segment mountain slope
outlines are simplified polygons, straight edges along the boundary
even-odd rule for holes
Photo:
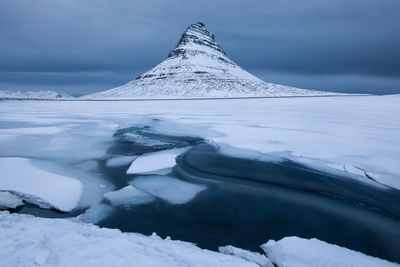
[[[86,96],[83,98],[108,98],[131,99],[156,98],[199,98],[210,97],[214,98],[233,97],[287,96],[300,95],[323,95],[328,93],[318,91],[308,90],[264,82],[241,68],[227,57],[225,53],[219,45],[215,42],[214,35],[208,31],[203,23],[198,22],[189,26],[183,34],[174,50],[170,52],[167,58],[154,68],[133,80],[119,87],[105,91]]]

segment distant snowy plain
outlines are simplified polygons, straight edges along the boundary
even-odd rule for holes
[[[98,159],[107,161],[111,167],[126,162],[134,162],[129,171],[141,173],[172,167],[170,158],[163,154],[155,166],[148,162],[154,155],[150,154],[135,162],[132,156],[111,157],[106,150],[112,145],[113,135],[118,128],[146,125],[163,134],[201,137],[219,145],[222,153],[235,157],[272,161],[286,158],[325,172],[341,173],[346,177],[380,188],[400,189],[400,95],[387,96],[355,96],[206,100],[116,101],[0,101],[0,164],[4,167],[0,172],[0,206],[12,206],[23,205],[22,200],[44,207],[53,207],[63,211],[90,208],[75,221],[94,222],[105,212],[100,203],[104,197],[119,204],[123,201],[124,196],[138,196],[136,189],[128,188],[119,193],[99,172]],[[232,249],[221,250],[238,255],[229,258],[213,252],[202,251],[189,244],[154,241],[149,237],[129,237],[116,231],[103,230],[79,223],[62,220],[53,223],[50,219],[41,221],[30,216],[3,213],[0,225],[1,247],[1,261],[9,266],[23,265],[28,266],[57,264],[63,266],[72,266],[73,262],[61,256],[65,247],[55,250],[38,245],[36,250],[24,251],[26,257],[17,255],[9,256],[18,247],[23,247],[43,231],[47,233],[46,242],[56,242],[52,234],[68,234],[70,230],[90,233],[84,240],[76,237],[70,239],[72,248],[74,242],[89,244],[106,238],[127,242],[122,248],[133,251],[137,242],[149,242],[149,249],[159,256],[141,259],[144,266],[156,266],[167,258],[173,266],[188,264],[188,258],[167,255],[174,250],[196,250],[198,254],[189,265],[206,266],[212,258],[217,266],[254,264],[271,266],[270,262],[259,255]],[[288,248],[271,242],[265,246],[267,252],[272,250],[274,262],[280,266],[321,266],[326,261],[318,261],[318,255],[304,254],[305,259],[290,261],[291,255],[278,256]],[[139,189],[146,187],[146,201],[156,197],[169,197],[171,188],[159,189],[150,184],[168,183],[167,179],[152,183],[136,182]],[[345,261],[362,257],[364,266],[376,266],[378,260],[369,256],[333,249],[337,256],[347,255]],[[191,194],[170,201],[189,201],[204,188],[178,183],[175,187],[193,188]],[[59,185],[68,184],[68,191],[58,185],[29,187],[29,183],[46,183],[45,179],[57,179]],[[70,250],[78,256],[76,263],[86,262],[85,266],[102,266],[74,250]],[[29,230],[29,238],[17,234],[16,230],[28,224],[36,227]],[[24,170],[28,173],[42,173],[47,174],[33,182],[34,177],[20,175]],[[104,254],[103,266],[124,266],[124,261],[110,263]],[[318,242],[305,240],[302,246],[318,246]],[[57,230],[58,223],[65,224],[65,229]],[[346,266],[338,263],[331,261],[332,266]],[[18,241],[10,239],[10,233],[17,237]],[[144,201],[143,194],[139,194],[139,201]],[[392,265],[383,261],[379,264]],[[106,250],[111,255],[113,250]],[[137,253],[143,255],[144,251]]]

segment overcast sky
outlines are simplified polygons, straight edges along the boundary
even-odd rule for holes
[[[238,1],[234,0],[218,1],[199,0],[195,1],[161,0],[134,1],[128,0],[0,0],[0,90],[52,90],[77,95],[108,89],[125,83],[160,63],[175,46],[186,27],[197,21],[203,21],[209,30],[214,33],[217,41],[233,61],[265,81],[305,88],[344,92],[387,93],[400,93],[400,0],[282,0]]]

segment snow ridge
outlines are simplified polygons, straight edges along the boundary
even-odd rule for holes
[[[35,100],[45,100],[64,99],[71,99],[75,98],[71,96],[63,93],[53,92],[55,91],[14,91],[0,90],[0,100],[12,99],[19,100],[26,100],[30,99]]]
[[[216,98],[239,97],[301,96],[308,95],[326,95],[331,93],[303,89],[271,83],[266,83],[243,69],[227,57],[226,54],[216,42],[213,34],[208,31],[203,23],[198,22],[189,26],[182,35],[176,47],[170,52],[165,60],[147,72],[133,80],[119,87],[82,97],[88,99],[137,99],[158,98],[162,99],[175,98]]]

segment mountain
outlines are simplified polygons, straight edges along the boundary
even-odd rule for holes
[[[0,90],[0,100],[4,100],[8,99],[13,100],[30,100],[28,99],[37,100],[46,100],[65,99],[73,99],[75,98],[71,96],[63,93],[59,93],[52,91],[14,91]]]
[[[325,95],[329,93],[303,89],[265,82],[254,76],[243,69],[227,57],[225,52],[216,42],[213,34],[208,31],[203,23],[199,22],[189,26],[182,35],[175,49],[171,51],[165,60],[147,72],[133,80],[119,87],[85,96],[82,98],[97,99],[134,99],[157,98],[210,98],[243,97],[282,96],[315,95]]]

